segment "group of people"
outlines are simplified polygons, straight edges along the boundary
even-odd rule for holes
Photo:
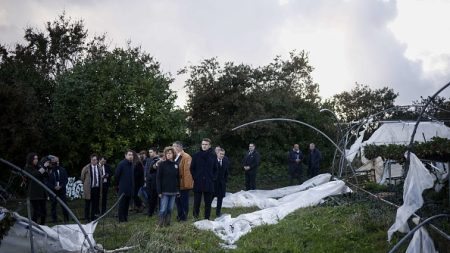
[[[49,194],[38,182],[27,178],[23,178],[27,181],[28,187],[28,195],[33,212],[31,217],[33,221],[42,225],[46,224],[47,210],[47,199],[49,196],[51,203],[51,217],[53,222],[57,222],[57,205],[58,203],[56,197],[59,197],[65,204],[66,200],[66,186],[68,182],[68,175],[66,170],[59,165],[59,158],[52,155],[44,156],[40,161],[38,155],[35,153],[29,153],[26,158],[25,170],[34,177],[41,183],[45,185],[50,189],[51,189],[53,194]],[[66,223],[69,219],[68,212],[62,206],[63,220]]]
[[[214,152],[211,147],[211,140],[207,138],[202,140],[200,150],[192,156],[185,152],[182,143],[178,141],[174,142],[171,146],[166,147],[160,155],[155,148],[148,149],[148,156],[143,157],[145,185],[147,196],[147,216],[153,216],[159,204],[158,221],[158,226],[166,226],[170,225],[171,219],[171,214],[175,205],[177,206],[177,214],[176,216],[178,221],[187,221],[189,210],[189,199],[190,191],[193,190],[194,194],[193,217],[198,220],[200,212],[200,205],[203,197],[205,208],[204,215],[205,219],[209,219],[211,214],[211,205],[213,197],[217,197],[217,201],[216,216],[220,216],[222,200],[225,195],[227,181],[230,164],[229,160],[225,155],[225,150],[220,147],[216,147]],[[128,213],[130,201],[137,193],[133,189],[134,179],[133,150],[128,150],[125,154],[125,159],[121,161],[117,167],[115,175],[119,196],[123,195],[118,210],[119,222],[124,222],[128,221]]]
[[[297,180],[299,184],[301,183],[303,174],[302,164],[304,163],[305,157],[299,148],[299,144],[294,144],[293,149],[289,151],[288,156],[288,172],[290,176],[290,183],[292,184],[294,180]],[[319,174],[320,162],[322,159],[322,155],[320,151],[316,147],[314,143],[309,143],[309,152],[307,161],[308,169],[307,173],[309,178],[311,178]]]
[[[210,219],[211,213],[211,205],[213,198],[217,197],[216,217],[221,216],[222,201],[225,196],[227,182],[231,163],[223,148],[217,146],[213,151],[210,139],[204,138],[201,142],[200,150],[191,156],[184,151],[183,144],[178,141],[167,147],[160,154],[156,148],[151,148],[147,151],[142,151],[138,154],[132,150],[127,150],[123,159],[117,166],[114,174],[106,159],[95,154],[90,155],[90,163],[82,168],[80,178],[83,184],[83,197],[85,202],[84,217],[86,221],[94,220],[106,212],[108,193],[114,175],[116,190],[119,197],[118,216],[119,222],[127,222],[131,201],[137,211],[142,211],[144,205],[138,195],[140,189],[145,189],[146,215],[151,216],[158,212],[158,226],[170,226],[172,209],[177,205],[177,213],[176,217],[178,221],[186,221],[189,213],[189,198],[191,189],[194,195],[193,212],[194,219],[199,219],[202,199],[204,203],[204,219]],[[68,179],[66,170],[60,166],[58,157],[52,155],[46,156],[40,160],[36,153],[30,153],[27,157],[26,170],[49,187],[55,195],[65,202],[66,198],[66,186]],[[256,175],[261,162],[261,157],[254,143],[250,143],[249,148],[242,161],[242,168],[245,172],[245,190],[256,190]],[[45,224],[47,192],[38,183],[31,180],[29,184],[29,195],[33,211],[32,219],[37,223],[40,218],[40,224]],[[304,154],[300,151],[298,143],[294,145],[288,156],[289,170],[291,182],[295,179],[301,182]],[[320,152],[312,142],[309,147],[308,176],[312,177],[318,174],[319,164],[322,157]],[[51,213],[53,221],[57,221],[56,209],[57,205],[56,199],[51,196]],[[68,220],[68,212],[63,209],[64,222]]]

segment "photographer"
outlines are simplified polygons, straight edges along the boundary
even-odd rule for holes
[[[28,178],[28,194],[32,207],[32,220],[37,223],[39,218],[40,220],[39,224],[45,225],[46,219],[46,202],[47,194],[44,188],[35,181]],[[37,153],[29,153],[26,158],[26,162],[25,169],[28,172],[41,182],[45,184],[48,174],[46,168],[38,163],[39,159]],[[43,164],[48,166],[49,162],[47,159],[43,159]]]
[[[59,166],[59,158],[55,156],[49,155],[48,157],[50,160],[50,167],[48,184],[49,188],[53,190],[57,197],[59,197],[66,204],[66,186],[68,182],[68,176],[66,171],[64,168]],[[57,215],[56,210],[57,206],[57,202],[56,198],[51,197],[51,212],[52,220],[55,224],[57,221]],[[64,222],[68,222],[68,212],[62,206],[63,212]]]

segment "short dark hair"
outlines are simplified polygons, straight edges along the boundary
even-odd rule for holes
[[[124,154],[127,155],[127,153],[131,152],[132,154],[133,152],[133,156],[135,152],[131,149],[127,149]]]
[[[202,141],[202,142],[205,141],[211,144],[211,139],[207,138],[203,138]]]
[[[183,145],[181,141],[176,141],[172,143],[175,144],[181,148],[183,148]]]
[[[98,160],[98,155],[94,153],[90,155],[90,159],[93,159],[91,158],[96,157]]]
[[[153,150],[154,152],[158,152],[158,149],[154,147],[150,147],[148,150],[148,151]]]

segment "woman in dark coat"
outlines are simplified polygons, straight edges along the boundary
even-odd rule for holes
[[[46,202],[47,194],[44,188],[35,181],[28,177],[28,194],[32,207],[32,220],[37,223],[39,218],[40,220],[39,224],[44,225],[46,221]],[[25,170],[28,172],[45,185],[48,174],[46,170],[43,165],[39,167],[39,159],[37,153],[29,153],[27,156]],[[48,167],[49,160],[42,160],[47,163]]]
[[[174,161],[175,155],[175,150],[171,147],[166,147],[164,151],[165,161],[159,162],[158,167],[156,180],[158,196],[159,196],[161,200],[160,204],[159,221],[158,226],[166,226],[170,225],[171,215],[174,205],[176,197],[179,197],[179,171],[177,163]]]

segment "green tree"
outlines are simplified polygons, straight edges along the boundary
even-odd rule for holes
[[[96,152],[110,156],[122,158],[122,152],[125,148],[144,147],[154,142],[166,143],[182,137],[186,131],[183,112],[174,108],[175,94],[169,87],[173,79],[161,71],[159,63],[139,48],[128,47],[127,49],[117,48],[111,51],[104,51],[100,54],[90,55],[84,60],[57,78],[58,84],[53,97],[54,105],[54,134],[59,142],[59,152],[65,154],[69,161],[73,162],[72,166],[82,166],[83,162],[88,162],[89,152]]]
[[[50,150],[51,138],[48,129],[53,126],[49,122],[52,110],[52,95],[56,86],[55,77],[69,68],[83,56],[87,34],[82,21],[73,21],[62,14],[54,22],[47,22],[44,31],[29,27],[25,29],[24,44],[17,44],[10,50],[4,45],[0,45],[0,95],[2,99],[2,115],[0,119],[1,131],[1,152],[3,157],[9,159],[18,164],[22,164],[27,151],[46,152]]]
[[[262,177],[268,182],[286,177],[286,153],[294,142],[299,142],[305,153],[309,142],[317,142],[321,148],[331,146],[324,139],[315,132],[305,127],[291,123],[266,123],[254,125],[235,131],[230,130],[243,123],[260,119],[280,117],[302,120],[330,133],[335,134],[335,129],[327,122],[329,115],[319,113],[320,101],[318,84],[314,83],[310,74],[313,68],[309,63],[308,56],[304,51],[298,53],[293,51],[287,61],[278,56],[268,65],[255,68],[245,64],[236,65],[230,61],[222,65],[214,58],[205,60],[198,65],[187,67],[182,73],[188,72],[190,76],[186,82],[188,93],[188,100],[189,126],[192,134],[191,138],[195,146],[194,152],[201,137],[207,136],[213,139],[213,145],[222,145],[227,151],[227,155],[232,158],[236,174],[240,172],[240,162],[249,142],[255,142],[263,157]]]
[[[398,97],[398,93],[395,93],[393,89],[386,87],[375,89],[371,89],[369,86],[356,83],[355,87],[349,92],[345,91],[335,95],[330,99],[324,102],[325,106],[336,112],[337,116],[344,122],[349,122],[355,120],[359,120],[370,115],[384,110],[394,106],[395,99]]]

